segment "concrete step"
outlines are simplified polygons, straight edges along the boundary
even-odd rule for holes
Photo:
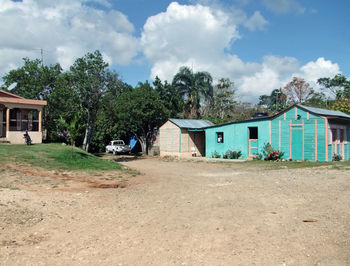
[[[0,138],[0,143],[3,144],[10,144],[10,140],[9,142],[6,138]]]

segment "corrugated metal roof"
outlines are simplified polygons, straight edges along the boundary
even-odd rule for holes
[[[169,121],[170,121],[179,127],[182,128],[194,129],[198,129],[214,125],[213,123],[207,120],[203,120],[185,119],[169,119]]]
[[[348,115],[340,111],[331,110],[319,108],[311,107],[297,104],[299,105],[296,105],[312,113],[319,114],[317,115],[329,116],[342,117],[350,119],[350,115]]]

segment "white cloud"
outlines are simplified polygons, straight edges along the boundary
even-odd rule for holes
[[[318,58],[314,63],[313,61],[308,63],[301,67],[300,72],[300,76],[311,82],[312,82],[316,83],[319,78],[322,77],[332,77],[332,78],[337,74],[341,72],[339,68],[339,64],[333,63],[329,60],[325,60],[322,56],[321,58]]]
[[[263,61],[262,68],[258,71],[240,79],[239,80],[239,85],[242,97],[249,99],[249,95],[254,95],[256,100],[259,95],[266,94],[270,94],[273,89],[283,87],[295,77],[300,77],[304,79],[316,90],[318,90],[317,80],[322,77],[334,77],[336,74],[341,73],[338,64],[332,62],[323,58],[319,58],[315,61],[309,62],[301,66],[297,59],[290,57],[286,57],[266,56]]]
[[[240,37],[239,36],[235,25],[229,23],[230,17],[225,13],[218,10],[213,10],[206,6],[198,5],[187,6],[172,2],[169,6],[166,12],[148,18],[143,30],[141,41],[147,59],[154,64],[152,71],[152,75],[166,72],[162,68],[172,62],[176,65],[193,63],[202,65],[206,63],[215,63],[212,59],[219,59],[224,55],[222,51],[229,49],[233,41]],[[167,79],[174,73],[170,73],[165,75]]]
[[[299,3],[295,0],[263,0],[263,3],[267,8],[276,13],[284,13],[291,12],[304,13],[306,9]]]
[[[261,94],[270,94],[273,89],[282,87],[296,76],[304,78],[310,82],[320,77],[333,76],[340,71],[338,65],[320,58],[315,61],[303,65],[294,57],[264,56],[262,63],[252,62],[244,62],[236,55],[230,52],[230,47],[239,37],[237,26],[226,12],[198,4],[189,6],[172,3],[165,12],[159,14],[149,18],[144,26],[141,43],[147,58],[152,65],[151,79],[157,75],[163,80],[171,81],[181,66],[191,67],[195,71],[208,71],[216,80],[223,77],[227,77],[234,81],[242,100],[256,101]]]
[[[268,23],[266,19],[261,15],[259,11],[257,11],[244,23],[244,27],[245,26],[252,31],[259,30],[263,30]]]
[[[35,0],[24,0],[20,2],[13,2],[9,0],[0,0],[0,30],[1,34],[0,51],[0,76],[8,72],[11,68],[21,66],[23,57],[40,58],[40,48],[44,49],[44,63],[60,63],[65,68],[72,64],[76,58],[82,56],[87,52],[99,49],[103,52],[105,58],[111,63],[126,64],[130,63],[133,57],[137,55],[139,47],[139,39],[133,36],[134,28],[125,15],[116,10],[104,11],[85,4],[86,0],[72,1],[65,0],[57,1]],[[90,2],[95,2],[108,7],[110,3],[106,0],[95,0]]]
[[[145,55],[153,63],[162,60],[170,60],[174,58],[179,61],[187,61],[189,57],[200,58],[206,61],[214,57],[219,57],[221,50],[230,48],[231,42],[239,37],[236,26],[228,23],[229,17],[223,12],[218,10],[214,11],[208,7],[200,5],[190,6],[182,5],[174,2],[169,5],[166,12],[151,17],[146,21],[142,35],[141,40]]]

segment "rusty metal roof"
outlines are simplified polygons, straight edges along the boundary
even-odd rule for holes
[[[172,118],[168,120],[170,121],[176,125],[181,128],[194,129],[198,129],[214,125],[213,123],[207,120],[203,120],[187,119],[172,119]]]

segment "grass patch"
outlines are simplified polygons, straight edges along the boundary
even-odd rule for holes
[[[23,145],[0,145],[0,155],[2,159],[9,162],[24,163],[52,170],[121,170],[122,168],[120,164],[108,160],[104,160],[77,148],[54,143],[48,144],[36,144],[31,146]]]
[[[255,160],[251,161],[242,162],[250,166],[255,166],[263,169],[267,169],[271,170],[276,169],[291,169],[308,168],[325,167],[329,167],[330,169],[343,170],[348,170],[350,166],[350,160],[345,161],[331,162],[321,162],[299,161],[285,161],[281,162],[277,161],[262,161]]]

